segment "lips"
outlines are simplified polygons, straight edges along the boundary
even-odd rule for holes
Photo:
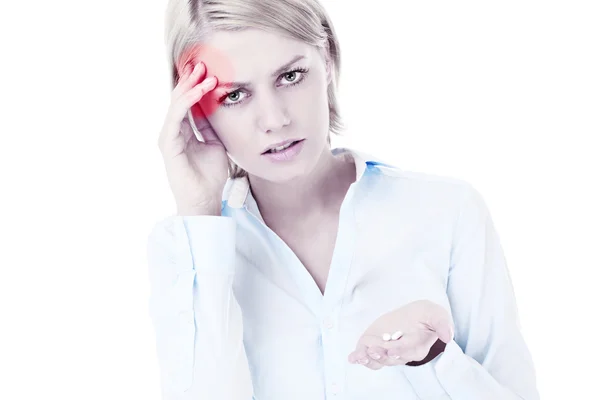
[[[276,144],[268,147],[262,154],[264,154],[268,153],[273,149],[290,144],[296,144],[296,143],[301,141],[305,139],[291,139]]]

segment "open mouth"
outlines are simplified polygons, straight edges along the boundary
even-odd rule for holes
[[[278,147],[274,149],[269,150],[263,153],[264,154],[270,154],[282,152],[286,150],[303,141],[304,139],[300,140],[298,140],[290,143],[286,145]]]

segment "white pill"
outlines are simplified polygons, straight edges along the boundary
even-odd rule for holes
[[[392,337],[389,333],[385,333],[384,335],[383,333],[383,340],[386,341],[390,341]]]
[[[397,340],[401,337],[403,336],[403,332],[401,331],[396,331],[396,332],[392,334],[391,339],[393,340]]]

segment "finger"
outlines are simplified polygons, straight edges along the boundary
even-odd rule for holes
[[[384,361],[387,356],[386,351],[387,350],[382,347],[378,346],[371,346],[373,347],[368,347],[367,352],[368,355],[372,360],[380,362]]]
[[[205,76],[206,72],[206,68],[203,62],[198,62],[192,69],[184,70],[185,71],[180,80],[172,92],[172,98],[176,99],[194,87]]]
[[[348,360],[348,361],[352,363],[364,365],[368,365],[371,361],[367,354],[367,346],[359,343],[357,346],[356,350],[349,355]]]
[[[408,362],[401,357],[395,357],[393,358],[388,355],[388,349],[382,346],[375,345],[367,348],[367,353],[371,359],[384,366],[393,366],[402,365]]]
[[[385,365],[377,361],[373,360],[369,360],[369,363],[364,365],[366,367],[372,370],[378,370],[387,365]]]
[[[179,97],[184,91],[184,86],[187,81],[189,81],[190,77],[195,71],[196,68],[202,68],[202,65],[197,64],[197,65],[188,64],[180,71],[178,71],[179,75],[174,88],[171,94],[173,98]]]
[[[177,77],[176,86],[181,82],[189,77],[193,70],[193,66],[190,64],[186,64],[183,70],[177,69],[177,72],[178,76]]]
[[[194,104],[200,101],[201,98],[209,91],[213,89],[216,84],[216,79],[207,79],[174,101],[172,103],[167,113],[163,129],[161,131],[161,136],[158,141],[162,142],[172,140],[179,134],[181,123],[188,109]]]
[[[393,358],[389,356],[388,357],[387,350],[383,349],[383,354],[381,358],[377,360],[373,361],[386,366],[396,366],[405,364],[409,360],[404,360],[404,359],[400,357],[395,357]]]

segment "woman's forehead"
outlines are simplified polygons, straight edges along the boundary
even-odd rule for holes
[[[207,36],[205,42],[226,52],[247,53],[251,53],[257,50],[264,50],[272,53],[276,50],[295,49],[310,47],[300,40],[294,39],[277,32],[249,28],[241,31],[216,31]]]
[[[268,76],[277,72],[282,73],[281,68],[291,63],[300,61],[311,62],[318,53],[315,48],[302,42],[268,32],[252,29],[234,32],[228,31],[221,31],[213,33],[203,42],[190,47],[181,57],[178,65],[182,66],[188,63],[197,64],[200,60],[207,66],[208,74],[217,75],[222,82],[231,81],[248,80],[255,76]]]

